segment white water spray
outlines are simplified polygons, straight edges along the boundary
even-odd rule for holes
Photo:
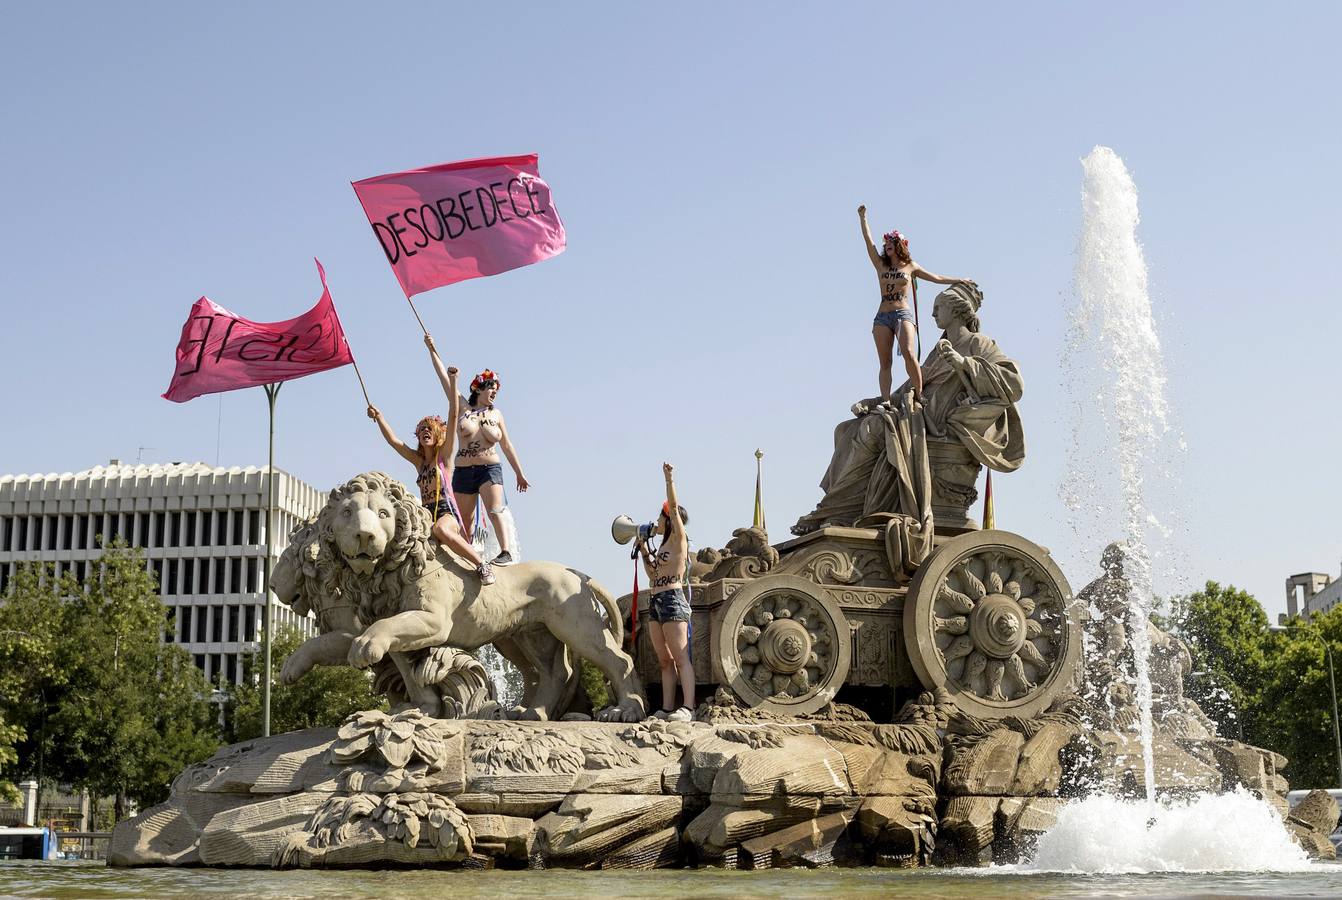
[[[1074,409],[1072,452],[1062,496],[1072,514],[1072,527],[1098,558],[1100,548],[1114,537],[1110,528],[1121,527],[1128,550],[1125,571],[1132,587],[1127,636],[1132,644],[1146,792],[1152,798],[1154,786],[1149,620],[1153,604],[1150,539],[1164,537],[1148,500],[1147,475],[1164,471],[1162,457],[1170,430],[1165,368],[1148,292],[1146,264],[1135,232],[1139,219],[1136,187],[1121,159],[1107,147],[1096,147],[1082,162],[1084,175],[1082,193],[1083,217],[1076,272],[1076,301],[1071,317],[1064,363]]]
[[[1134,802],[1100,794],[1069,804],[1060,812],[1055,827],[1040,837],[1033,860],[1015,870],[1110,873],[1268,871],[1305,871],[1311,867],[1304,850],[1291,840],[1277,811],[1243,789],[1224,794],[1204,794],[1182,803]]]

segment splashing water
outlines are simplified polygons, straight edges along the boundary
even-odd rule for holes
[[[1127,548],[1125,571],[1131,586],[1128,633],[1133,653],[1146,791],[1150,798],[1155,784],[1152,748],[1152,697],[1148,624],[1153,605],[1151,546],[1165,536],[1149,502],[1148,477],[1165,471],[1163,460],[1171,431],[1165,391],[1166,373],[1148,292],[1147,267],[1135,232],[1139,219],[1136,187],[1121,159],[1109,148],[1096,146],[1083,160],[1082,223],[1076,272],[1076,304],[1072,307],[1064,364],[1073,410],[1073,437],[1067,477],[1060,492],[1070,511],[1074,533],[1095,552],[1114,537],[1115,523],[1120,523]]]
[[[1134,802],[1100,794],[1071,803],[1060,811],[1056,825],[1039,839],[1033,860],[1014,870],[1105,873],[1261,871],[1304,871],[1312,867],[1303,849],[1292,841],[1280,816],[1271,806],[1240,788],[1233,793],[1200,795],[1183,803]]]
[[[478,649],[475,654],[493,683],[497,701],[505,710],[521,702],[521,676],[508,660],[490,643]]]

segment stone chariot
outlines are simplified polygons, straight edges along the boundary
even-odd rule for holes
[[[913,568],[891,553],[891,528],[826,526],[771,548],[759,529],[741,529],[725,551],[703,553],[692,574],[692,652],[703,691],[726,688],[742,706],[780,716],[815,715],[836,699],[890,714],[922,692],[943,689],[961,710],[981,718],[1030,717],[1046,710],[1056,699],[1074,689],[1080,666],[1083,614],[1066,579],[1046,549],[1020,535],[1001,530],[981,530],[961,506],[938,506],[930,553]],[[656,697],[661,673],[647,630],[646,596],[640,596],[636,673]]]

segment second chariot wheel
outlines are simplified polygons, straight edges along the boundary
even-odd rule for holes
[[[821,587],[803,577],[766,576],[742,586],[726,601],[713,645],[723,672],[723,681],[745,705],[779,715],[804,715],[816,712],[831,701],[848,675],[851,652],[850,627],[842,611]]]
[[[980,717],[1032,716],[1042,712],[1070,686],[1077,669],[1082,643],[1082,613],[1062,572],[1043,548],[1011,532],[988,530],[959,535],[936,549],[915,575],[910,586],[902,622],[909,659],[925,688],[946,687],[961,710]]]

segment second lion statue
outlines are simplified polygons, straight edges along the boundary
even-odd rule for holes
[[[430,537],[430,514],[399,481],[379,471],[360,474],[334,490],[315,520],[297,527],[271,578],[279,600],[302,612],[315,611],[321,633],[305,642],[285,664],[280,677],[291,684],[315,664],[387,667],[388,660],[398,669],[406,700],[430,715],[444,716],[443,704],[431,688],[437,647],[472,651],[490,642],[523,673],[525,688],[522,706],[513,713],[525,718],[552,719],[564,714],[578,683],[576,656],[589,660],[606,676],[616,696],[614,705],[596,714],[602,720],[639,721],[645,717],[645,702],[633,673],[633,661],[622,649],[622,619],[612,595],[585,574],[554,562],[525,562],[498,570],[497,581],[486,587]]]

